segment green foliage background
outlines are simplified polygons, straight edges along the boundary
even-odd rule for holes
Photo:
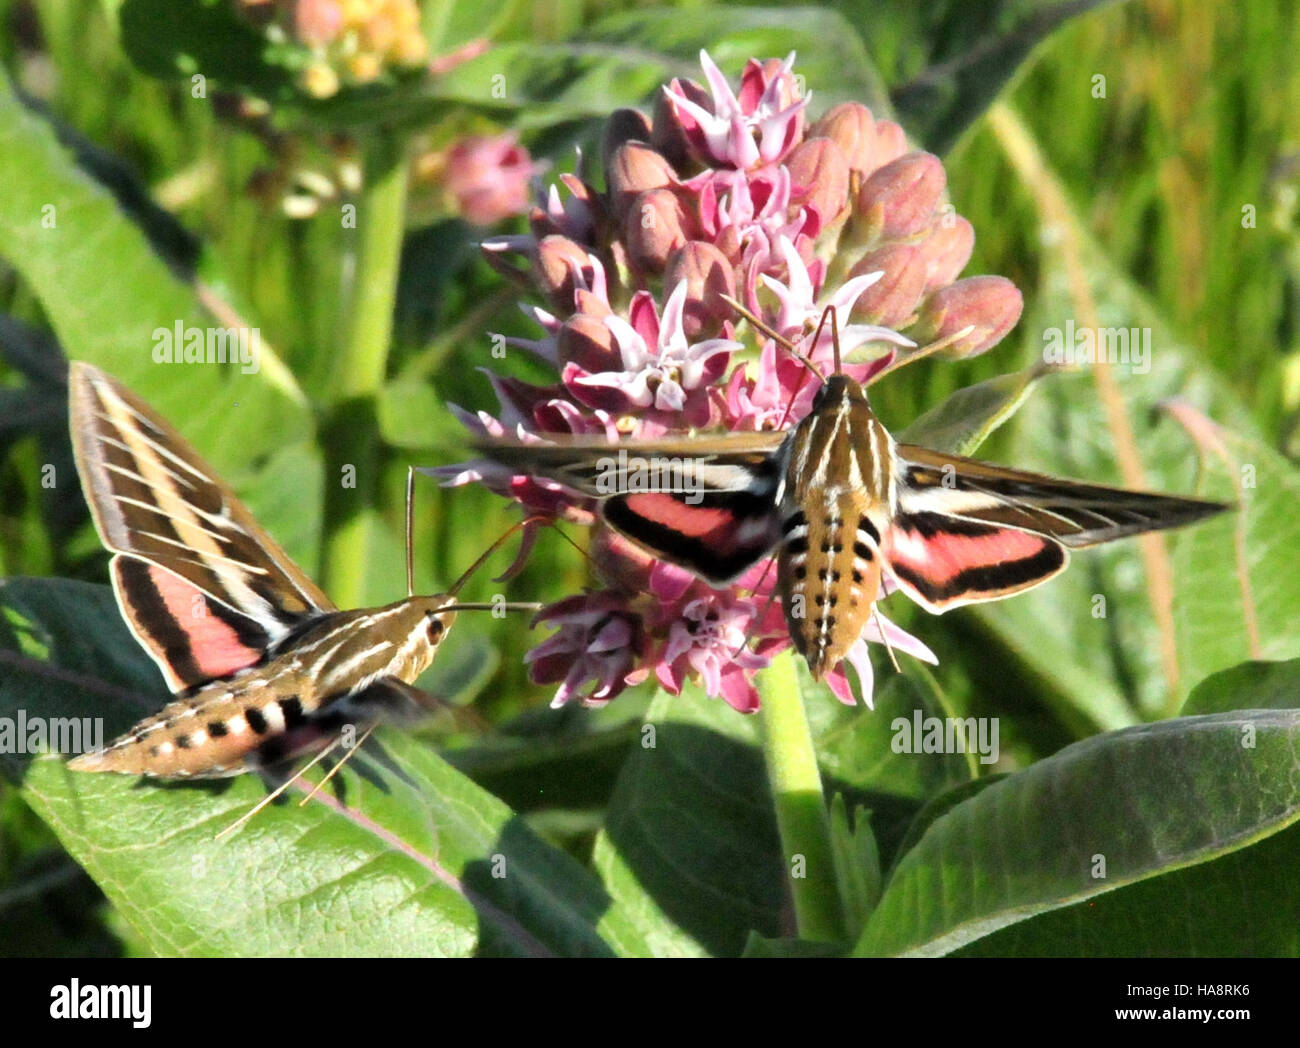
[[[450,2],[423,4],[436,53],[489,31],[499,46],[437,85],[295,109],[293,121],[409,131],[436,145],[466,131],[518,126],[533,153],[569,170],[575,144],[599,157],[599,117],[673,75],[695,75],[702,45],[734,79],[745,57],[797,52],[818,108],[849,97],[895,112],[917,144],[944,155],[952,201],[978,234],[969,273],[1004,273],[1025,292],[1025,318],[1001,347],[972,362],[910,368],[872,394],[895,433],[963,387],[1033,366],[1047,329],[1067,321],[1152,329],[1151,374],[1118,373],[1111,392],[1091,372],[1047,378],[980,451],[982,458],[1118,483],[1117,447],[1136,451],[1149,487],[1241,499],[1243,511],[1167,541],[1173,621],[1152,615],[1150,566],[1132,543],[1078,556],[1068,575],[1020,599],[932,618],[898,603],[890,611],[941,656],[934,676],[878,674],[877,711],[844,710],[820,689],[804,688],[841,854],[848,934],[842,953],[1295,954],[1300,668],[1298,658],[1300,345],[1296,338],[1300,89],[1296,4],[1214,5],[1178,0],[1107,4],[874,0],[786,10],[685,2],[670,10],[564,1],[505,5],[491,26],[475,25]],[[0,0],[0,578],[0,657],[0,700],[0,713],[103,714],[114,732],[162,701],[159,683],[117,616],[73,472],[53,346],[112,370],[182,428],[302,566],[343,604],[384,603],[403,593],[402,498],[406,465],[455,462],[464,452],[446,402],[488,408],[489,331],[532,335],[500,278],[476,257],[476,232],[413,186],[405,200],[365,200],[407,216],[396,293],[367,318],[346,275],[366,248],[329,205],[313,220],[290,220],[245,192],[266,148],[190,94],[184,50],[148,28],[160,7],[143,0]],[[401,779],[346,774],[348,809],[325,803],[268,810],[228,847],[210,838],[263,794],[255,780],[216,790],[162,790],[0,754],[0,952],[21,955],[147,953],[729,954],[791,949],[785,874],[754,722],[697,695],[627,694],[604,711],[548,710],[549,693],[528,683],[520,657],[535,642],[518,619],[461,616],[457,651],[428,681],[475,705],[492,729],[382,738]],[[417,590],[448,584],[514,517],[486,491],[420,486],[416,506]],[[203,319],[216,301],[258,326],[276,355],[253,381],[192,367],[168,374],[147,359],[153,328]],[[889,750],[889,721],[914,709],[1001,718],[1002,776],[952,756],[900,757]],[[583,559],[545,535],[525,571],[507,586],[512,599],[560,599],[586,583]],[[1207,457],[1157,405],[1181,397],[1223,424],[1227,458]],[[229,46],[200,57],[278,91],[276,71]],[[362,506],[333,495],[339,463],[370,463]],[[368,386],[348,380],[379,350],[380,375]],[[540,380],[545,372],[518,352],[504,369]],[[1100,882],[1075,860],[1096,851],[1109,863]],[[484,572],[465,591],[471,601],[501,590]],[[507,70],[508,98],[487,98],[483,83]],[[44,661],[72,675],[57,685],[30,668]],[[217,889],[235,877],[257,888],[235,899]],[[44,205],[57,207],[57,233],[40,227]],[[658,730],[654,749],[641,747],[643,722]],[[490,875],[499,853],[518,875]],[[204,3],[170,5],[198,18]]]

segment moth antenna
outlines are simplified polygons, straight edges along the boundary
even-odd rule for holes
[[[842,371],[839,333],[837,312],[834,306],[830,304],[823,315],[823,322],[827,312],[830,316],[831,322],[834,372],[838,375]],[[814,348],[817,342],[814,338]]]
[[[305,806],[328,782],[365,743],[375,729],[376,725],[372,724],[355,744],[347,750],[345,754],[322,778],[299,803],[299,807]]]
[[[253,818],[257,813],[281,795],[296,781],[315,765],[319,763],[340,744],[341,739],[335,739],[292,776],[237,820],[216,835],[214,840],[220,840],[230,834]]]
[[[820,380],[824,382],[825,377],[813,361],[788,339],[781,335],[734,298],[720,293],[720,298],[729,305],[755,329],[781,346],[797,359]],[[820,326],[817,333],[820,334]]]
[[[447,591],[448,595],[454,597],[468,580],[494,552],[498,550],[514,533],[527,526],[543,522],[547,519],[540,515],[533,515],[522,520],[513,525],[508,529],[486,549],[454,583]]]
[[[885,629],[877,606],[873,605],[872,613],[875,620],[877,629],[885,646],[891,662],[895,671],[901,673],[901,669]]]
[[[413,555],[413,508],[414,486],[414,468],[408,465],[406,489],[405,515],[406,571],[408,598],[414,596]]]
[[[974,325],[969,325],[960,331],[922,347],[911,353],[898,357],[888,365],[877,372],[868,379],[866,385],[871,385],[887,375],[921,359],[928,357],[950,346],[974,331]]]

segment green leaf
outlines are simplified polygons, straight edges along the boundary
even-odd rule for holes
[[[915,713],[942,717],[948,715],[916,675],[891,671],[874,689],[874,709],[846,706],[833,699],[825,687],[814,685],[802,662],[798,671],[807,701],[805,705],[827,793],[844,793],[847,802],[867,807],[872,813],[871,829],[887,866],[922,805],[934,794],[969,779],[970,769],[961,753],[902,753],[893,749],[899,718],[911,724]]]
[[[1300,704],[1300,658],[1278,662],[1247,662],[1211,675],[1193,689],[1182,711],[1184,715],[1221,713],[1241,709],[1291,709]]]
[[[621,768],[640,736],[634,727],[622,726],[608,730],[569,737],[531,737],[523,739],[497,740],[450,753],[446,759],[469,777],[521,813],[552,807],[567,809],[602,809],[608,802]]]
[[[1300,882],[1294,874],[1300,861],[1300,827],[1294,825],[1258,843],[1215,860],[1130,885],[1005,928],[957,952],[961,956],[1077,957],[1211,957],[1294,957],[1300,954],[1300,923],[1287,917],[1300,911]]]
[[[1293,874],[1300,857],[1300,826],[1294,825],[1255,844],[1204,863],[1143,880],[1003,929],[960,951],[965,956],[1295,956],[1300,950],[1300,925],[1276,916],[1300,912],[1300,886]],[[1249,662],[1215,674],[1195,687],[1185,706],[1185,713],[1208,714],[1242,711],[1243,729],[1237,740],[1244,746],[1249,738],[1247,724],[1264,709],[1293,710],[1300,705],[1300,659],[1277,663]]]
[[[748,959],[784,959],[838,957],[842,955],[839,947],[831,943],[794,939],[768,939],[753,933],[747,941],[742,956]]]
[[[1295,774],[1295,752],[1300,740],[1300,710],[1254,711],[1205,717],[1186,717],[1102,735],[1073,745],[1019,773],[1002,778],[937,818],[894,870],[856,951],[860,954],[942,955],[1013,923],[1107,891],[1233,852],[1288,826],[1300,816],[1300,783]]]
[[[130,59],[142,73],[162,79],[190,78],[198,73],[228,88],[245,89],[267,99],[287,101],[294,97],[294,81],[284,61],[274,62],[277,52],[252,22],[239,16],[235,5],[219,0],[125,0],[119,11],[120,39]]]
[[[557,44],[532,41],[503,42],[438,78],[381,90],[346,92],[312,109],[317,116],[332,123],[359,126],[379,121],[408,126],[423,123],[444,113],[450,103],[516,112],[516,127],[547,128],[564,121],[605,117],[617,106],[649,105],[662,84],[677,76],[703,81],[697,54],[704,47],[734,85],[748,58],[783,57],[793,49],[799,53],[795,71],[814,85],[818,112],[846,99],[865,103],[878,113],[888,113],[889,102],[860,37],[848,20],[836,12],[817,7],[701,7],[686,18],[677,10],[638,10],[613,15],[587,28],[580,38]]]
[[[1013,416],[1026,400],[1037,381],[1058,369],[1041,361],[1022,371],[996,377],[959,390],[915,420],[897,434],[897,440],[949,453],[967,456],[972,455],[987,438]]]
[[[924,5],[871,5],[866,15],[865,36],[873,41],[879,33],[895,38],[893,47],[907,56],[906,79],[891,86],[891,96],[909,131],[935,153],[945,153],[972,122],[989,106],[1039,43],[1071,18],[1113,0],[991,0],[976,4],[963,0],[944,0]]]
[[[656,955],[740,955],[752,930],[770,939],[781,935],[786,905],[785,870],[755,719],[741,716],[720,700],[706,698],[697,686],[688,686],[679,697],[659,693],[645,718],[651,728],[625,764],[608,811],[605,830],[598,836],[593,859],[609,893],[622,907],[639,915]]]
[[[156,785],[119,775],[72,773],[58,758],[8,759],[6,768],[22,785],[23,796],[87,870],[150,949],[167,955],[575,955],[644,954],[649,949],[624,912],[576,862],[539,840],[506,806],[461,775],[416,739],[390,730],[341,773],[341,797],[326,789],[304,808],[288,803],[270,806],[228,839],[213,838],[265,796],[265,787],[252,775],[214,784]],[[78,583],[14,580],[0,588],[0,610],[9,626],[0,655],[0,715],[100,717],[108,735],[162,702],[155,672],[121,621],[108,589]]]
[[[860,935],[879,900],[882,888],[882,875],[879,851],[870,824],[870,812],[860,806],[856,808],[851,822],[843,795],[838,793],[832,798],[830,809],[832,851],[842,908],[849,933],[855,937]]]
[[[1300,605],[1300,562],[1294,553],[1300,541],[1300,469],[1250,433],[1224,428],[1215,431],[1232,465],[1212,456],[1207,461],[1207,478],[1214,490],[1241,496],[1239,509],[1189,533],[1175,549],[1174,564],[1179,583],[1174,609],[1180,664],[1189,683],[1248,659],[1282,659],[1300,656],[1300,633],[1296,629],[1295,608]]]

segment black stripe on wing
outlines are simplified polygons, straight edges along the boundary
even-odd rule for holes
[[[686,496],[661,492],[611,497],[601,504],[603,516],[611,526],[656,555],[684,567],[716,586],[726,585],[771,551],[781,539],[781,518],[771,493],[761,494],[745,491]]]
[[[1097,485],[995,466],[968,459],[900,445],[900,456],[905,460],[904,483],[899,486],[899,513],[931,512],[1048,535],[1071,548],[1081,548],[1144,532],[1180,527],[1215,515],[1231,508],[1229,504]],[[916,462],[923,455],[928,461]]]

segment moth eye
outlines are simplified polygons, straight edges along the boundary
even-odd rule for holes
[[[437,642],[444,631],[444,626],[440,619],[434,616],[430,616],[427,628],[428,639],[432,642]]]

